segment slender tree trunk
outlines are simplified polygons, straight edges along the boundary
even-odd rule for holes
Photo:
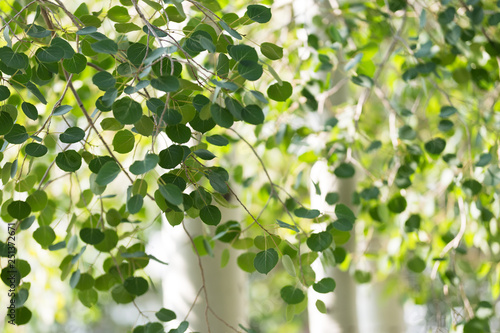
[[[163,296],[164,306],[175,311],[180,322],[186,317],[190,324],[190,329],[204,333],[209,332],[215,333],[236,332],[230,326],[237,328],[240,323],[246,325],[247,321],[248,287],[244,272],[236,264],[237,252],[224,244],[217,242],[214,250],[214,257],[206,256],[201,257],[201,267],[190,238],[187,233],[193,238],[203,233],[205,226],[199,219],[192,219],[186,218],[184,222],[186,230],[180,225],[172,228],[164,219],[162,234],[165,247],[169,255],[168,261],[169,265],[168,271],[163,277]],[[225,209],[220,207],[222,214],[222,221],[233,220],[239,220],[241,214],[238,209]],[[226,247],[230,250],[230,259],[228,265],[221,269],[221,254]]]

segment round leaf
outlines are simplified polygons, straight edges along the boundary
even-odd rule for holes
[[[64,133],[62,133],[59,137],[60,141],[64,143],[75,143],[81,140],[85,137],[85,131],[78,127],[71,127],[67,129],[66,129]]]
[[[305,299],[305,295],[303,291],[302,290],[289,285],[282,288],[280,291],[281,298],[288,304],[296,304],[300,303]]]
[[[217,225],[220,223],[221,219],[221,213],[219,209],[216,206],[212,205],[207,205],[200,210],[200,218],[205,224],[210,225]]]
[[[279,259],[278,254],[274,248],[271,248],[264,251],[259,252],[255,257],[254,262],[254,266],[257,271],[263,274],[268,274],[277,264]]]
[[[141,277],[128,277],[124,282],[124,287],[130,294],[139,296],[142,295],[147,292],[149,286],[147,280]]]
[[[82,162],[82,158],[80,154],[73,150],[67,150],[67,151],[59,153],[56,158],[56,164],[61,170],[69,172],[73,172],[78,170],[81,166]]]
[[[292,86],[289,82],[283,81],[281,85],[278,83],[276,83],[270,86],[267,91],[267,95],[273,100],[278,101],[286,101],[292,94],[293,90]]]

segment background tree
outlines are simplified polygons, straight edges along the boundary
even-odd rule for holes
[[[221,253],[223,266],[230,260],[252,276],[254,288],[265,288],[269,293],[251,293],[249,305],[254,320],[229,330],[278,331],[277,327],[304,332],[308,288],[326,294],[342,287],[330,277],[317,278],[311,266],[321,253],[322,265],[335,266],[350,273],[359,284],[390,279],[415,304],[428,304],[427,325],[481,333],[499,328],[494,314],[499,294],[498,184],[499,180],[496,102],[498,95],[498,28],[500,14],[495,1],[385,1],[334,4],[328,14],[312,18],[316,30],[297,21],[291,2],[231,3],[224,1],[157,1],[147,0],[65,4],[60,1],[11,1],[1,2],[3,43],[0,49],[2,165],[2,220],[8,223],[1,245],[2,279],[10,291],[12,273],[16,322],[40,327],[50,308],[34,296],[45,292],[33,286],[41,280],[74,288],[76,298],[98,318],[108,301],[135,306],[134,332],[170,330],[177,333],[188,330],[189,315],[172,324],[177,309],[142,309],[141,296],[154,287],[142,269],[155,262],[163,264],[162,255],[144,247],[162,215],[177,230],[196,220],[201,233],[190,238],[198,258],[214,254],[223,242],[243,252],[236,259],[229,251]],[[321,193],[322,185],[307,180],[311,165],[321,159],[336,179],[359,179],[351,203],[359,207],[354,213],[338,192]],[[246,215],[234,223],[223,220],[218,206],[231,206],[226,199],[232,195]],[[233,149],[247,158],[239,165],[219,166],[221,157]],[[338,105],[328,105],[330,95],[349,85],[350,95]],[[309,190],[325,199],[321,210],[311,209]],[[360,250],[344,246],[353,234],[365,247]],[[332,311],[322,301],[314,303],[320,313]],[[329,79],[334,71],[346,73],[339,81]],[[66,310],[56,321],[77,316]],[[241,194],[234,191],[234,184],[241,184]]]

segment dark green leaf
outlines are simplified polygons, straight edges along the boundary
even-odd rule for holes
[[[182,147],[178,145],[171,145],[171,146],[163,150],[159,153],[159,163],[160,167],[167,169],[172,169],[182,162],[184,155],[184,151]]]
[[[8,67],[16,69],[22,69],[26,68],[29,64],[29,60],[27,56],[25,54],[21,53],[16,53],[10,48],[6,46],[0,48],[0,60],[5,63]]]
[[[28,118],[32,120],[37,120],[38,116],[38,112],[36,108],[33,104],[27,102],[23,102],[21,106],[23,111]]]
[[[88,244],[94,245],[99,243],[103,241],[105,237],[104,233],[100,230],[96,228],[84,228],[80,230],[80,237],[82,241]]]
[[[43,104],[47,105],[47,102],[45,98],[36,85],[31,82],[27,82],[26,84],[26,88]]]
[[[286,101],[292,94],[293,90],[292,85],[288,82],[287,81],[283,81],[281,85],[278,83],[276,83],[270,86],[267,91],[267,95],[273,100],[278,101]]]
[[[109,72],[104,71],[100,72],[99,72],[93,76],[92,81],[100,90],[105,91],[109,89],[114,87],[116,83],[116,79]]]
[[[225,137],[221,135],[214,135],[210,136],[207,136],[206,139],[210,144],[218,146],[225,146],[229,144],[229,140]]]
[[[441,154],[444,150],[446,146],[446,142],[444,139],[440,138],[435,138],[425,143],[424,147],[426,151],[428,151],[430,154],[437,155]]]
[[[457,109],[455,107],[451,106],[443,106],[440,111],[439,116],[439,117],[446,118],[451,116],[456,113],[457,113]]]
[[[104,162],[106,163],[100,167],[96,178],[96,183],[101,186],[105,186],[112,182],[118,175],[119,174],[121,170],[119,165],[113,160],[109,160],[108,162]]]
[[[4,111],[0,111],[0,135],[4,135],[10,132],[12,129],[14,125],[14,121],[9,113]],[[11,138],[15,140],[14,136]]]
[[[278,254],[274,248],[270,248],[266,250],[259,252],[255,257],[254,262],[254,266],[257,271],[263,274],[268,274],[277,264],[279,259]]]
[[[294,210],[294,214],[298,217],[302,218],[313,219],[319,216],[320,215],[320,211],[315,209],[309,210],[303,207],[299,208]]]
[[[151,80],[151,86],[155,89],[166,92],[172,92],[176,91],[180,88],[180,84],[178,79],[174,76],[166,75],[167,76],[162,76],[158,78],[154,79]]]
[[[134,135],[131,131],[127,130],[121,130],[116,133],[114,137],[112,142],[114,150],[120,154],[124,154],[128,153],[133,150],[133,149],[135,145],[135,139]]]
[[[216,157],[213,153],[205,149],[199,149],[193,152],[193,153],[199,157],[200,158],[204,160],[211,160]]]
[[[139,296],[142,295],[147,292],[147,291],[149,287],[147,280],[141,277],[128,277],[124,282],[124,288],[131,294]]]
[[[172,184],[160,184],[159,187],[160,192],[165,199],[170,203],[176,206],[177,206],[183,203],[183,199],[182,192],[176,185]]]
[[[33,142],[26,145],[25,150],[26,154],[33,157],[39,157],[43,156],[48,152],[48,148],[46,146],[36,143]]]
[[[334,173],[338,178],[350,178],[354,176],[355,172],[355,170],[352,164],[348,163],[342,163],[337,167],[335,168]]]
[[[271,9],[261,5],[249,5],[247,8],[246,15],[252,20],[259,23],[266,23],[272,18]]]
[[[10,91],[7,86],[1,85],[0,86],[0,101],[2,101],[8,99],[10,95]]]
[[[188,142],[191,138],[191,130],[185,125],[181,124],[177,124],[177,125],[168,126],[165,130],[166,133],[169,138],[173,141],[177,143],[184,143]]]
[[[61,170],[69,172],[73,172],[78,170],[81,166],[82,162],[82,158],[80,154],[79,154],[74,150],[67,150],[67,151],[59,153],[56,158],[56,164]]]
[[[81,73],[87,66],[87,58],[83,55],[79,53],[75,53],[71,58],[63,60],[63,66],[66,71],[70,73],[77,74]]]
[[[91,44],[91,49],[98,53],[111,54],[116,54],[118,51],[118,45],[113,41],[109,39],[104,39],[106,40],[101,40]]]
[[[163,308],[156,312],[155,314],[159,321],[166,322],[173,320],[177,318],[175,313],[173,311]]]
[[[333,292],[336,286],[336,281],[331,278],[323,278],[323,279],[314,284],[313,287],[314,290],[319,293],[326,293]]]
[[[307,244],[309,248],[313,251],[319,252],[325,250],[331,245],[333,241],[333,237],[330,232],[324,231],[325,232],[315,233],[311,234],[307,240]]]
[[[400,195],[397,195],[392,198],[391,199],[388,204],[388,209],[393,212],[397,214],[401,213],[405,210],[407,206],[407,202],[405,198]]]
[[[10,216],[16,219],[21,220],[27,217],[31,214],[31,208],[29,204],[23,201],[12,201],[7,207],[7,211]]]
[[[159,159],[158,155],[154,154],[147,154],[144,160],[140,161],[135,161],[130,167],[130,172],[135,175],[140,175],[145,173],[155,168],[159,161]]]
[[[142,116],[142,109],[141,105],[137,102],[128,97],[125,97],[121,99],[114,102],[112,108],[114,117],[124,125],[129,124],[133,124],[140,120]]]
[[[282,298],[287,304],[298,304],[302,302],[305,298],[305,294],[302,290],[289,285],[284,287],[280,290],[281,299]]]
[[[221,213],[219,209],[216,206],[212,205],[205,205],[200,211],[200,218],[205,224],[210,225],[217,225],[220,223],[221,219]]]
[[[60,141],[64,143],[75,143],[81,140],[85,137],[85,131],[78,127],[71,127],[67,129],[66,129],[64,133],[62,133],[59,137]]]
[[[248,105],[241,110],[241,115],[242,119],[246,122],[254,125],[258,125],[263,123],[265,119],[265,116],[262,110],[259,106],[253,104],[249,105]]]
[[[38,58],[40,62],[48,63],[57,62],[61,60],[64,56],[64,50],[61,48],[57,46],[51,46],[40,50],[41,51],[37,53],[37,58]]]

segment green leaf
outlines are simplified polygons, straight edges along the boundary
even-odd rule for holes
[[[292,230],[296,232],[299,232],[299,230],[296,226],[292,225],[291,225],[280,220],[277,220],[277,223],[280,227]]]
[[[114,301],[119,304],[126,304],[131,302],[134,300],[135,296],[130,293],[125,289],[124,285],[121,284],[117,286],[111,291],[111,295]]]
[[[99,243],[94,245],[94,246],[98,251],[105,252],[109,252],[115,248],[117,244],[119,239],[117,234],[115,230],[111,229],[106,229],[104,232],[104,240]]]
[[[292,85],[288,82],[287,81],[283,81],[281,85],[278,83],[276,83],[270,86],[267,91],[267,95],[273,100],[278,101],[286,101],[292,94],[293,90]]]
[[[63,115],[67,113],[73,109],[73,107],[69,105],[61,105],[54,109],[53,114],[54,116],[58,116]]]
[[[79,53],[75,53],[71,58],[63,60],[63,66],[66,71],[70,73],[77,74],[81,73],[87,66],[87,59],[84,55]]]
[[[444,150],[446,146],[446,142],[444,139],[440,138],[435,138],[425,143],[424,147],[426,151],[430,153],[430,154],[437,155],[441,154]]]
[[[299,208],[294,210],[294,213],[297,217],[302,218],[313,219],[319,216],[320,215],[320,211],[315,209],[309,210],[303,207],[301,207]]]
[[[352,230],[354,225],[353,221],[343,218],[341,218],[334,222],[333,223],[332,225],[335,229],[346,232]]]
[[[61,48],[57,46],[52,46],[45,48],[41,49],[41,51],[37,53],[37,57],[40,62],[48,63],[57,62],[61,60],[64,56],[64,50]]]
[[[38,118],[38,112],[36,108],[33,104],[27,102],[23,102],[21,106],[24,113],[29,119],[33,120],[37,120]],[[0,130],[0,134],[2,134],[1,132]]]
[[[115,28],[118,33],[126,33],[134,31],[140,31],[141,29],[140,27],[133,23],[118,23],[114,25]]]
[[[78,127],[71,127],[67,129],[66,128],[65,132],[60,135],[59,138],[61,142],[70,144],[71,143],[75,143],[81,140],[85,137],[85,131]]]
[[[305,298],[305,294],[302,290],[289,285],[284,287],[280,290],[281,299],[282,298],[287,304],[298,304],[302,302]]]
[[[316,307],[320,313],[326,314],[328,312],[327,309],[327,308],[324,302],[318,299],[315,304],[316,306]]]
[[[51,32],[43,27],[40,26],[33,23],[33,24],[28,25],[25,30],[26,33],[30,36],[36,38],[42,38],[50,36]]]
[[[110,8],[107,15],[110,20],[115,22],[124,23],[128,22],[131,18],[127,9],[127,8],[119,6],[112,6],[114,7]]]
[[[176,185],[172,184],[160,184],[159,187],[160,192],[165,199],[166,200],[170,203],[176,206],[177,206],[183,203],[183,199],[182,192]]]
[[[211,160],[215,158],[216,156],[211,152],[205,149],[199,149],[192,152],[200,158],[204,160]]]
[[[48,198],[47,193],[41,190],[37,190],[31,194],[27,197],[26,201],[29,205],[32,211],[35,212],[41,211],[44,207],[45,208],[48,202]]]
[[[80,237],[82,241],[88,244],[94,245],[99,243],[103,241],[105,237],[104,233],[100,230],[96,228],[82,228],[80,231]]]
[[[140,161],[135,161],[130,167],[130,172],[135,175],[140,175],[145,173],[155,168],[159,161],[159,159],[158,155],[154,154],[147,154],[144,160]]]
[[[349,178],[353,177],[355,173],[355,169],[352,164],[348,163],[342,163],[337,167],[335,168],[334,173],[338,178]]]
[[[307,240],[307,244],[309,248],[313,251],[318,252],[326,250],[332,243],[333,241],[333,237],[330,232],[324,231],[325,232],[315,233],[311,234]]]
[[[323,278],[323,279],[314,284],[313,287],[314,290],[319,293],[326,293],[333,292],[336,286],[336,283],[334,279],[330,278]]]
[[[266,57],[271,60],[278,60],[282,58],[283,56],[283,48],[271,43],[265,42],[266,43],[262,43],[260,49],[262,54]]]
[[[151,80],[151,86],[155,89],[165,92],[172,92],[176,91],[180,88],[180,84],[178,79],[174,76],[168,75],[164,76],[162,76],[158,78],[154,79]]]
[[[69,172],[73,172],[78,170],[81,166],[82,162],[82,158],[80,154],[79,154],[74,150],[67,150],[67,151],[59,153],[56,158],[56,164],[61,170]]]
[[[98,293],[93,289],[88,289],[86,290],[80,290],[78,294],[78,297],[82,304],[87,307],[90,308],[97,303],[98,299]]]
[[[446,118],[451,116],[456,113],[457,113],[457,109],[455,107],[451,106],[443,106],[440,111],[439,116],[439,117],[444,118]]]
[[[482,167],[483,167],[490,163],[492,159],[492,155],[489,153],[485,153],[480,155],[478,162],[476,162],[475,166]]]
[[[467,193],[467,192],[471,195],[476,195],[480,193],[482,188],[482,184],[477,181],[473,179],[467,179],[463,181],[462,185]]]
[[[21,307],[17,307],[15,310],[15,321],[16,325],[23,325],[27,324],[30,320],[32,316],[32,313],[27,307],[23,306]]]
[[[168,126],[165,130],[165,131],[168,137],[173,141],[177,143],[184,143],[188,142],[191,138],[191,130],[186,125],[180,124],[176,124],[178,125]]]
[[[221,135],[214,135],[210,136],[207,136],[206,139],[210,144],[218,146],[225,146],[229,144],[229,140],[225,137]]]
[[[12,201],[7,207],[7,211],[10,216],[16,219],[21,220],[27,217],[31,214],[31,208],[29,204],[24,201]]]
[[[113,41],[109,39],[105,39],[93,43],[90,45],[92,49],[93,50],[98,53],[110,54],[115,55],[118,51],[118,45]]]
[[[0,86],[0,101],[2,101],[8,99],[10,95],[10,91],[7,86],[1,85]]]
[[[41,157],[45,155],[48,151],[48,148],[45,146],[44,145],[32,142],[25,146],[25,153],[30,156],[35,157]]]
[[[14,121],[9,113],[4,111],[0,111],[0,135],[4,135],[10,132],[12,129],[14,125]]]
[[[171,321],[177,318],[175,313],[172,311],[168,309],[163,308],[161,309],[155,313],[155,315],[159,321],[166,322]]]
[[[226,128],[230,128],[233,124],[233,117],[231,113],[226,109],[217,104],[212,104],[210,107],[210,112],[212,117],[216,124],[222,127]]]
[[[130,214],[135,214],[139,212],[143,205],[143,196],[139,194],[137,194],[133,196],[127,201],[127,210],[128,210]]]
[[[125,97],[121,99],[114,102],[112,108],[114,117],[124,125],[133,124],[140,120],[142,116],[142,109],[141,105],[137,102],[128,97]]]
[[[130,294],[139,296],[145,294],[147,291],[149,287],[147,280],[141,277],[128,277],[124,282],[124,287]]]
[[[412,140],[416,138],[417,134],[411,127],[407,125],[404,125],[398,129],[398,134],[401,139],[408,140]]]
[[[10,48],[6,46],[0,48],[0,60],[6,65],[11,68],[18,69],[22,69],[26,68],[29,64],[29,60],[27,56],[25,54],[21,53],[16,53]]]
[[[252,273],[256,270],[254,266],[254,259],[256,258],[256,254],[252,252],[247,252],[238,256],[237,261],[238,266],[244,271],[248,273]]]
[[[250,81],[255,81],[259,79],[262,75],[263,73],[263,66],[254,61],[248,60],[243,60],[238,63],[238,71],[241,76],[246,79]]]
[[[405,198],[400,195],[397,195],[392,198],[391,199],[388,204],[388,209],[392,212],[398,214],[402,212],[406,209],[407,205],[407,202]]]
[[[26,84],[26,88],[43,104],[47,105],[47,102],[45,98],[36,85],[31,82],[27,82]]]
[[[325,197],[325,201],[326,201],[328,205],[333,205],[339,201],[339,194],[336,192],[328,192]]]
[[[122,154],[126,154],[133,150],[133,149],[135,145],[135,137],[134,135],[131,131],[123,129],[125,130],[118,131],[115,135],[112,142],[114,150],[119,153]]]
[[[105,186],[112,182],[118,175],[119,174],[121,170],[119,165],[113,160],[107,162],[103,165],[100,168],[97,174],[96,183],[101,186]]]
[[[220,19],[219,23],[221,27],[233,37],[239,40],[241,40],[243,39],[241,35],[235,30],[231,28],[230,27],[227,23],[221,20]]]
[[[371,273],[369,272],[364,271],[360,270],[356,270],[354,274],[355,281],[361,284],[370,282],[371,278]]]
[[[371,88],[373,86],[373,82],[372,78],[362,74],[360,74],[360,75],[352,77],[351,80],[354,84],[367,88]]]
[[[260,273],[265,274],[267,275],[277,264],[279,259],[278,254],[274,248],[270,248],[266,250],[259,252],[255,257],[254,262],[254,266],[256,270]]]
[[[221,213],[219,209],[216,206],[212,205],[205,205],[200,211],[200,218],[205,224],[210,225],[217,225],[220,223],[221,219]]]
[[[231,57],[235,60],[239,62],[245,60],[251,61],[258,62],[258,55],[256,51],[253,47],[248,46],[248,45],[241,44],[239,45],[229,45],[228,47],[228,51]]]
[[[247,8],[246,15],[252,20],[259,23],[266,23],[272,18],[271,9],[261,5],[249,5]]]
[[[72,58],[75,54],[75,52],[69,43],[65,40],[59,37],[54,37],[51,42],[51,46],[56,46],[62,49],[64,53],[63,59],[68,59]]]
[[[335,213],[338,219],[345,219],[349,221],[354,222],[356,218],[354,214],[351,209],[347,206],[343,204],[337,204],[335,208]]]
[[[159,153],[159,163],[160,167],[167,169],[172,169],[182,162],[184,155],[184,150],[182,146],[176,145],[171,145],[171,146],[163,150]]]
[[[249,105],[248,105],[241,110],[241,116],[244,121],[251,124],[256,125],[264,124],[265,116],[262,110],[259,106],[253,104]]]
[[[109,72],[104,71],[100,72],[99,72],[92,77],[92,81],[100,90],[105,91],[109,89],[114,87],[116,83],[116,80],[113,75],[112,76]]]
[[[416,273],[420,273],[424,271],[426,267],[426,264],[424,260],[417,256],[414,257],[408,261],[407,266],[410,270]]]
[[[54,230],[49,226],[42,226],[35,230],[33,234],[33,238],[43,247],[41,248],[46,248],[50,245],[52,244],[56,237]]]

